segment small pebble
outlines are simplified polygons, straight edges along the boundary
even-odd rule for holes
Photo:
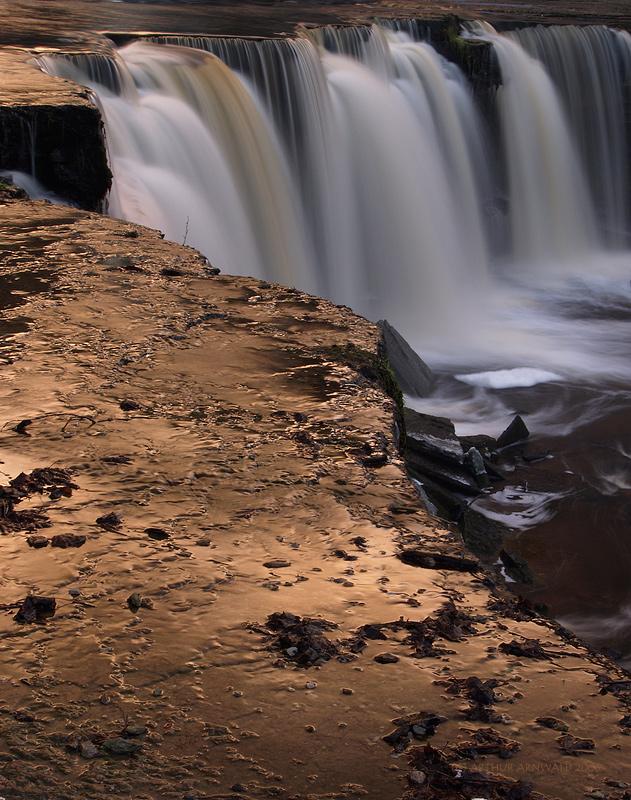
[[[341,691],[342,694],[347,695],[351,695],[354,693],[352,689],[348,688],[342,688]]]
[[[69,590],[69,594],[73,597],[77,597],[81,595],[81,591],[75,588],[72,588]]]
[[[162,696],[163,692],[164,691],[160,688],[155,688],[152,693],[154,697],[158,697]]]
[[[243,692],[239,691],[234,691],[233,694],[234,697],[238,698],[243,696]]]
[[[311,733],[315,732],[315,727],[312,725],[308,725],[306,726],[305,727],[305,731]]]
[[[316,688],[317,685],[316,682],[311,681],[306,684],[306,688],[308,689],[312,689]]]
[[[419,770],[413,770],[408,773],[408,780],[413,784],[418,786],[422,785],[425,781],[426,777],[425,773]]]

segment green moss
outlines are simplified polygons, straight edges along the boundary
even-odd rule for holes
[[[365,378],[378,385],[390,397],[395,401],[396,409],[396,419],[401,435],[400,446],[402,450],[405,445],[405,428],[403,410],[403,394],[385,352],[385,347],[383,342],[379,344],[377,354],[359,347],[351,343],[344,345],[334,345],[321,351],[320,354],[329,360],[341,363],[355,370]]]

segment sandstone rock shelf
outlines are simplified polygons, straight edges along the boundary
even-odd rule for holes
[[[0,442],[5,498],[20,487],[26,494],[2,520],[0,757],[2,797],[33,800],[101,797],[104,791],[122,798],[291,797],[379,798],[430,797],[506,796],[576,798],[593,789],[621,799],[631,778],[628,756],[628,675],[503,591],[462,549],[456,537],[424,512],[395,445],[395,404],[366,367],[378,357],[381,331],[349,310],[282,286],[218,275],[193,249],[164,242],[155,231],[61,206],[11,201],[1,204],[5,334],[1,343]],[[55,615],[23,623],[13,619],[25,596],[54,597]],[[28,475],[43,467],[69,471],[40,495]],[[85,536],[81,546],[29,546],[28,537]],[[484,795],[471,795],[468,775],[489,774]],[[397,559],[402,548],[432,557]],[[412,749],[427,742],[444,755],[425,750]]]

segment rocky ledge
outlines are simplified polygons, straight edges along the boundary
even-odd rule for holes
[[[35,800],[122,798],[403,798],[629,798],[630,677],[514,596],[508,595],[440,522],[425,513],[397,448],[397,411],[381,350],[381,330],[342,306],[254,279],[222,277],[193,249],[164,242],[157,232],[74,209],[7,199],[0,207],[2,306],[0,429],[2,468],[0,623],[2,647],[0,743],[2,797]]]

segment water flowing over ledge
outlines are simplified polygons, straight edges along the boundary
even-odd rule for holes
[[[169,238],[198,246],[221,270],[279,281],[347,304],[373,319],[387,317],[434,364],[542,368],[565,376],[626,381],[631,373],[617,341],[621,331],[593,316],[585,304],[628,306],[629,170],[627,118],[631,36],[605,28],[532,28],[499,35],[487,25],[471,24],[462,48],[490,42],[501,73],[501,85],[473,83],[428,41],[422,24],[390,22],[387,27],[304,29],[302,37],[278,40],[165,37],[132,43],[109,57],[39,58],[46,69],[89,85],[96,94],[105,120],[114,184],[109,203],[110,213],[159,228]]]

